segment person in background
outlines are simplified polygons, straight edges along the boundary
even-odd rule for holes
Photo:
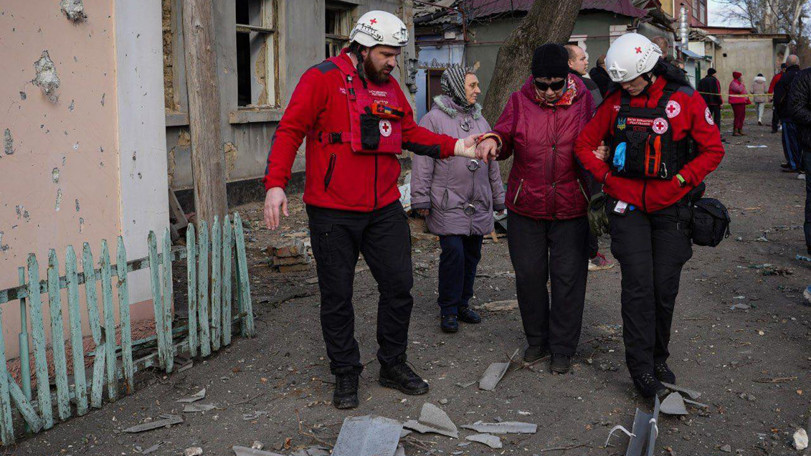
[[[762,73],[760,73],[754,78],[752,88],[753,100],[756,105],[757,117],[758,126],[763,126],[762,119],[765,109],[765,105],[768,100],[767,90],[768,91],[766,80]]]
[[[796,128],[800,145],[803,149],[802,166],[806,173],[806,193],[804,227],[804,232],[807,254],[811,256],[811,179],[807,176],[811,175],[811,68],[807,68],[796,74],[789,95],[788,108],[791,113],[792,121]]]
[[[661,56],[660,59],[670,64],[674,64],[674,59],[670,53],[670,47],[669,42],[667,38],[663,36],[655,36],[651,41],[658,46],[661,52]]]
[[[604,97],[611,82],[610,78],[605,68],[605,55],[602,55],[597,59],[596,66],[589,71],[589,76],[597,85],[600,91],[601,96]]]
[[[425,217],[428,229],[439,237],[441,249],[438,276],[438,302],[440,310],[440,329],[449,334],[459,330],[459,321],[471,324],[481,323],[481,317],[467,305],[473,294],[477,266],[481,257],[483,236],[494,231],[493,211],[505,210],[503,185],[497,163],[459,157],[442,160],[416,155],[412,161],[411,195],[412,207]],[[491,130],[476,100],[480,94],[479,81],[472,69],[454,65],[445,70],[441,77],[442,94],[434,98],[433,108],[420,120],[420,126],[437,133],[455,137],[466,137],[472,134],[481,135]]]
[[[709,108],[716,126],[721,130],[721,107],[723,103],[723,99],[721,95],[721,88],[720,83],[715,76],[716,72],[715,68],[709,68],[707,71],[707,76],[701,79],[698,84],[697,88]]]
[[[776,85],[782,77],[787,67],[786,63],[782,63],[780,67],[780,71],[775,74],[770,82],[768,92],[770,94],[774,94],[775,87]],[[771,125],[772,129],[771,133],[777,133],[779,125],[779,116],[776,112],[776,109],[773,102],[773,109]],[[774,97],[770,97],[770,101],[774,101],[771,99]]]
[[[782,140],[784,152],[787,162],[783,167],[785,172],[803,172],[802,163],[802,151],[798,139],[797,130],[788,101],[793,81],[800,71],[798,55],[791,54],[787,57],[786,61],[787,67],[784,74],[775,86],[774,97],[774,103],[776,112],[779,116],[782,127]]]
[[[742,129],[745,121],[746,107],[751,101],[748,95],[745,85],[742,80],[742,73],[735,71],[733,74],[733,79],[730,83],[729,88],[729,102],[732,106],[734,118],[733,123],[733,136],[744,136]]]
[[[517,298],[528,346],[524,354],[524,361],[531,364],[551,355],[550,370],[556,373],[568,373],[580,337],[586,288],[588,251],[587,241],[589,226],[586,215],[588,201],[585,190],[585,175],[574,153],[574,143],[580,131],[593,115],[593,98],[580,78],[569,73],[568,53],[563,46],[549,42],[537,48],[532,59],[531,74],[519,91],[512,93],[492,132],[480,140],[477,150],[478,157],[505,159],[513,155],[514,161],[509,177],[506,202],[509,213],[508,246],[516,277]],[[547,285],[551,277],[551,307]]]

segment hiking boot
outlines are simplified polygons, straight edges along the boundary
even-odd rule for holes
[[[540,346],[529,345],[525,351],[523,359],[524,363],[534,363],[550,356],[548,349]]]
[[[465,323],[472,324],[478,324],[482,322],[480,315],[476,312],[466,307],[459,309],[458,314],[458,320]]]
[[[442,331],[446,333],[455,333],[458,331],[459,327],[456,315],[445,315],[441,317],[441,321],[440,326]]]
[[[641,395],[646,398],[651,398],[655,396],[663,397],[667,392],[667,388],[650,373],[646,373],[633,378],[634,385]]]
[[[568,373],[571,368],[571,356],[562,354],[552,354],[551,356],[550,369],[553,373],[564,374]]]
[[[609,260],[601,253],[597,253],[594,258],[590,259],[588,265],[588,271],[597,271],[610,269],[614,267],[615,263]]]
[[[382,386],[395,389],[409,395],[421,395],[426,394],[429,390],[429,385],[408,366],[405,362],[402,362],[388,367],[381,366],[379,378],[379,382]]]
[[[676,384],[676,377],[665,362],[655,363],[654,368],[654,372],[655,376],[660,382],[664,382],[672,384]]]
[[[337,374],[335,388],[333,398],[333,405],[338,409],[346,409],[357,408],[359,404],[358,393],[359,375],[356,373],[348,373],[344,374]]]

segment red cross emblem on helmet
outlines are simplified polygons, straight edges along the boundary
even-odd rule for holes
[[[641,54],[642,52],[642,48],[640,47],[635,47],[635,53],[637,54]]]
[[[373,18],[370,21],[371,24],[373,25],[377,23],[377,19]]]

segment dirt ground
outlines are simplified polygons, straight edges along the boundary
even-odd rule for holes
[[[182,373],[167,376],[151,371],[135,394],[25,440],[2,454],[37,455],[130,455],[160,443],[155,455],[181,455],[186,447],[201,446],[205,455],[232,455],[232,445],[250,446],[257,439],[269,450],[285,454],[314,445],[334,443],[344,417],[374,414],[399,420],[416,419],[425,401],[441,406],[458,426],[481,421],[525,421],[538,424],[536,435],[503,435],[504,448],[496,451],[477,443],[458,446],[471,431],[461,430],[460,441],[436,435],[411,435],[406,442],[406,454],[521,455],[622,455],[628,437],[612,437],[609,447],[604,447],[609,429],[618,423],[630,427],[636,407],[650,412],[653,403],[636,395],[624,365],[620,310],[620,268],[590,273],[582,336],[570,375],[550,375],[546,364],[510,371],[492,393],[479,390],[476,385],[460,387],[479,378],[490,363],[503,361],[524,343],[518,311],[483,312],[483,325],[464,325],[455,336],[440,333],[436,300],[438,243],[425,240],[414,242],[415,287],[408,356],[416,369],[430,382],[431,390],[427,396],[409,397],[377,385],[375,326],[377,288],[369,272],[361,268],[355,283],[356,330],[366,368],[361,381],[361,405],[357,410],[339,411],[331,406],[332,385],[319,325],[318,294],[314,270],[285,275],[271,271],[262,250],[281,236],[307,229],[300,195],[291,195],[292,214],[275,234],[260,228],[261,207],[258,202],[237,208],[255,227],[247,232],[254,308],[257,314],[257,337],[249,340],[237,337],[232,345]],[[804,182],[778,168],[783,159],[779,136],[753,124],[750,112],[746,138],[728,138],[727,155],[719,170],[708,179],[708,196],[719,198],[728,206],[733,217],[732,236],[716,248],[694,247],[694,256],[684,270],[673,326],[670,363],[681,384],[702,392],[701,401],[711,406],[704,411],[691,407],[688,417],[660,416],[656,455],[803,455],[789,446],[793,432],[808,424],[811,402],[811,308],[805,304],[801,292],[811,281],[811,264],[794,259],[803,247]],[[506,241],[485,244],[473,305],[516,298]],[[124,434],[121,430],[167,413],[184,414],[184,424],[139,434]],[[219,408],[205,413],[183,413],[177,400],[206,387],[206,402]],[[242,415],[258,411],[268,412],[246,421]],[[610,240],[604,237],[601,249],[608,254]],[[735,304],[749,304],[749,309],[730,309]]]

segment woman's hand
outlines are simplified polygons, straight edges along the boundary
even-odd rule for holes
[[[480,142],[476,147],[476,154],[477,158],[482,160],[486,163],[497,158],[498,154],[498,145],[496,140],[492,138],[488,138]]]

